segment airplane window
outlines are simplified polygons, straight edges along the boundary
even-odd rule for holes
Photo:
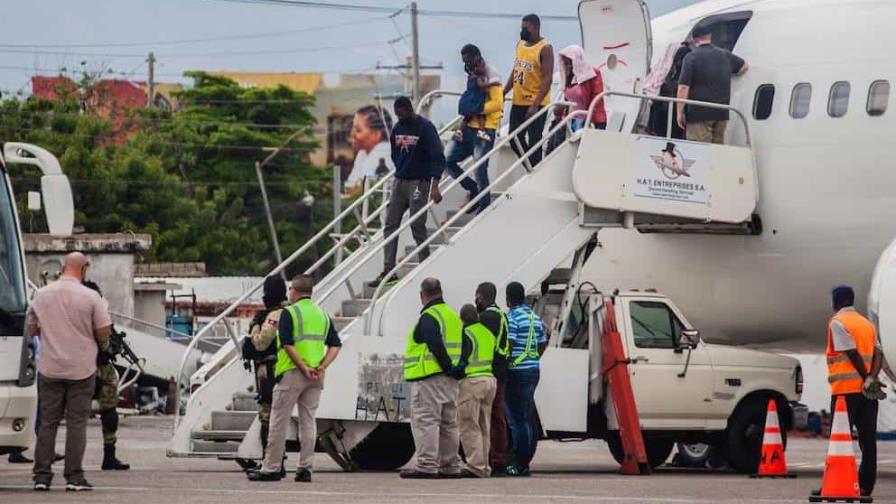
[[[774,85],[770,84],[764,84],[759,86],[755,95],[753,109],[753,117],[758,120],[765,120],[770,116],[772,111],[775,91]]]
[[[870,88],[866,110],[870,116],[880,116],[884,114],[887,109],[890,90],[890,85],[888,81],[884,80],[877,80],[872,83]]]
[[[847,114],[850,90],[850,83],[845,81],[838,81],[833,84],[830,92],[828,106],[828,113],[830,116],[835,118],[842,117]]]
[[[810,83],[799,83],[794,86],[791,97],[790,106],[790,115],[792,118],[799,119],[806,117],[809,113],[812,89]]]

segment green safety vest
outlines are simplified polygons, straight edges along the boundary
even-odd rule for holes
[[[500,315],[500,325],[499,332],[496,336],[496,346],[495,353],[505,358],[509,356],[510,350],[507,315],[501,309],[494,305],[487,307],[486,311],[494,312]]]
[[[536,360],[540,359],[537,346],[535,326],[534,324],[535,316],[534,312],[530,312],[528,317],[529,323],[529,329],[526,342],[526,345],[523,352],[515,358],[511,364],[511,368],[517,366],[528,358]]]
[[[437,321],[442,339],[452,364],[456,365],[460,361],[462,337],[462,321],[456,312],[446,304],[442,303],[427,308],[423,313],[432,317]],[[416,326],[410,330],[408,337],[404,361],[404,379],[410,381],[417,380],[441,373],[444,371],[425,343],[418,343],[413,339]]]
[[[330,320],[327,314],[308,298],[303,298],[296,303],[285,308],[285,312],[292,318],[292,334],[296,351],[304,363],[313,369],[319,366],[323,359],[326,351],[325,343],[330,327]],[[277,338],[277,361],[275,367],[275,377],[279,377],[286,372],[298,368],[283,348],[280,342],[279,332]]]
[[[466,378],[494,376],[492,364],[494,355],[496,350],[496,339],[494,335],[484,324],[478,322],[464,328],[464,336],[471,342],[472,348],[466,370]]]

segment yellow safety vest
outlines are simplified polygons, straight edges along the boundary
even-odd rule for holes
[[[465,373],[467,378],[489,376],[494,377],[493,368],[493,360],[496,348],[496,339],[494,335],[486,326],[478,322],[464,328],[464,336],[470,341],[472,348]]]
[[[330,328],[330,320],[327,314],[307,297],[284,309],[292,319],[292,334],[295,348],[299,356],[305,364],[312,368],[319,366],[323,359],[326,351],[325,344],[326,338]],[[275,377],[279,377],[286,372],[298,368],[283,348],[278,333],[277,338],[278,353],[275,368]]]
[[[463,323],[456,312],[443,302],[427,308],[423,313],[432,317],[437,321],[442,339],[451,362],[455,365],[460,361]],[[404,364],[404,379],[410,381],[417,380],[441,373],[444,371],[425,343],[417,343],[414,339],[415,326],[408,335]]]

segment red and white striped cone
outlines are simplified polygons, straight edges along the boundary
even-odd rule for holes
[[[795,474],[787,472],[786,462],[782,434],[780,427],[776,403],[774,399],[770,399],[768,403],[767,415],[765,425],[759,466],[757,474],[751,474],[751,478],[796,478]]]
[[[874,501],[871,497],[864,497],[860,495],[857,466],[853,448],[851,430],[844,396],[839,396],[836,403],[832,425],[830,441],[824,471],[821,490],[818,494],[814,493],[809,497],[809,502],[835,502],[839,501],[869,503]]]

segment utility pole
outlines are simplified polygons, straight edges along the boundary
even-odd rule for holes
[[[148,65],[148,81],[147,92],[148,98],[147,107],[152,108],[154,104],[155,85],[154,78],[154,65],[156,60],[153,52],[149,52],[147,61]]]
[[[283,264],[283,259],[268,197],[262,171],[264,167],[278,155],[291,141],[303,132],[297,131],[288,137],[279,147],[273,148],[262,148],[270,153],[264,160],[255,162],[255,168],[263,200],[270,234],[276,260],[278,265]],[[286,281],[285,268],[280,274],[284,281]]]
[[[417,105],[421,97],[420,66],[419,51],[418,16],[418,8],[416,2],[412,2],[410,7],[411,25],[412,51],[412,62],[411,60],[413,82],[412,95],[414,104]]]

